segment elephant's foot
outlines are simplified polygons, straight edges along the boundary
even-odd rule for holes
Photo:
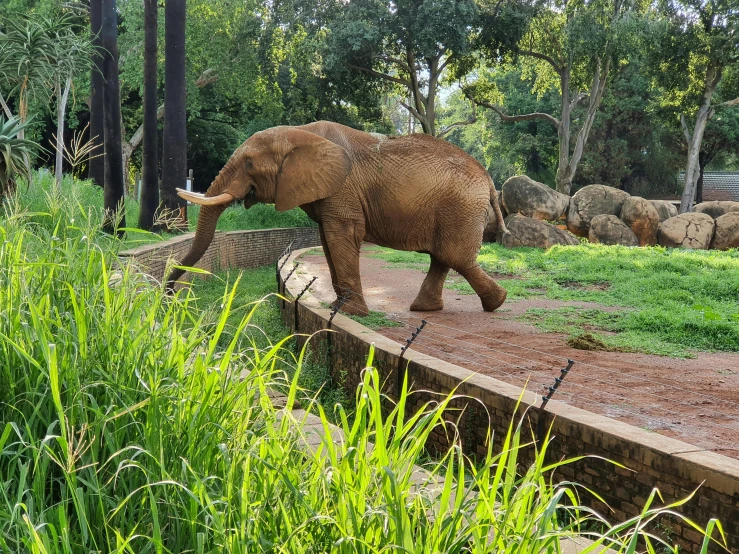
[[[340,311],[345,314],[352,315],[365,316],[369,314],[369,310],[362,297],[357,297],[355,296],[340,306]],[[339,298],[332,303],[332,308],[336,308],[339,303]]]
[[[501,287],[499,291],[492,292],[487,294],[480,297],[482,304],[483,310],[491,312],[495,310],[501,306],[504,302],[507,296],[507,291]]]
[[[411,305],[410,308],[411,311],[435,311],[442,310],[444,306],[444,301],[440,298],[432,299],[434,298],[423,298],[418,295]]]

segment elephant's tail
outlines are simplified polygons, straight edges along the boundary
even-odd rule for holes
[[[504,235],[506,235],[510,233],[506,225],[501,211],[498,197],[498,193],[491,178],[490,185],[490,202],[492,206],[497,219],[499,223],[498,226],[499,231]]]

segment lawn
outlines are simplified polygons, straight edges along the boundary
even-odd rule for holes
[[[508,292],[509,301],[537,297],[566,301],[584,301],[621,309],[606,311],[595,308],[564,307],[553,310],[529,309],[521,319],[548,331],[562,331],[565,323],[573,334],[585,331],[602,332],[601,338],[612,346],[644,352],[682,356],[689,355],[691,350],[739,352],[739,251],[698,251],[661,248],[632,248],[591,244],[552,248],[546,251],[530,248],[508,249],[496,244],[483,244],[478,260],[485,270],[491,273]],[[385,260],[391,265],[427,269],[428,255],[373,247],[368,250],[369,255]],[[462,278],[451,276],[446,285],[462,293],[474,294],[470,286]]]

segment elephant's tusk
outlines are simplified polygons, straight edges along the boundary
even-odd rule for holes
[[[230,194],[225,193],[212,197],[208,197],[194,193],[179,189],[177,189],[178,196],[195,204],[207,206],[221,205],[229,203],[234,200],[235,197]]]
[[[192,195],[197,197],[204,198],[206,194],[202,193],[188,191],[185,189],[176,188],[177,193],[181,192]]]

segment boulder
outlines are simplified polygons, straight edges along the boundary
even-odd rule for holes
[[[588,237],[590,242],[599,243],[610,245],[639,246],[639,240],[633,231],[620,219],[614,215],[606,215],[602,214],[594,217],[591,221]]]
[[[536,247],[546,249],[554,245],[579,245],[578,239],[568,232],[546,222],[536,219],[516,214],[512,214],[504,219],[510,233],[506,235],[498,234],[498,242],[507,247]]]
[[[668,247],[680,247],[694,249],[709,249],[714,232],[715,222],[708,214],[691,212],[689,213],[680,214],[661,223],[658,229],[657,239],[660,245]]]
[[[678,215],[678,210],[676,206],[672,203],[668,201],[664,200],[649,200],[655,208],[658,214],[660,219],[660,223],[674,216]]]
[[[559,193],[546,185],[535,181],[524,175],[511,177],[502,185],[502,202],[505,209],[508,214],[516,213],[539,220],[556,220],[563,218],[569,205],[569,196]]]
[[[709,201],[696,204],[692,210],[697,213],[703,213],[708,215],[715,219],[724,215],[730,212],[739,212],[739,202],[729,201]]]
[[[720,216],[715,219],[715,229],[713,239],[711,244],[711,248],[719,250],[726,250],[732,248],[739,248],[739,211],[733,211]]]
[[[603,185],[589,185],[579,190],[571,197],[567,217],[567,229],[575,235],[587,236],[591,220],[597,215],[611,215],[620,216],[623,204],[630,195],[624,191]]]
[[[620,219],[631,229],[638,240],[639,246],[652,246],[656,244],[656,235],[660,222],[660,217],[655,207],[648,201],[640,197],[631,197],[626,199],[622,207]]]

